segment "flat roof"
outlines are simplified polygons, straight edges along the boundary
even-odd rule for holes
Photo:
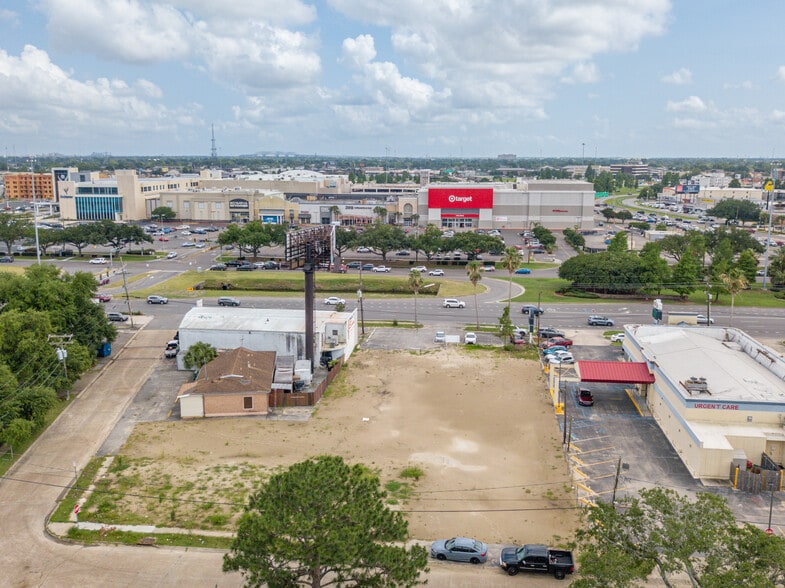
[[[742,331],[732,328],[695,326],[691,327],[660,325],[625,325],[628,331],[642,351],[644,358],[660,367],[675,382],[686,382],[693,378],[704,378],[708,392],[689,392],[683,384],[675,386],[685,399],[700,400],[776,403],[785,403],[785,360],[773,350],[760,343]]]
[[[181,321],[179,328],[185,330],[245,331],[254,332],[284,332],[305,333],[305,311],[290,309],[266,309],[227,307],[197,307],[188,311]],[[314,310],[314,324],[320,328],[331,322],[335,323],[346,322],[352,316],[352,312],[340,312],[324,310]]]

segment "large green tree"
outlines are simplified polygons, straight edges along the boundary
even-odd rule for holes
[[[672,280],[671,287],[681,298],[685,298],[699,287],[699,282],[701,278],[700,260],[693,255],[685,254],[681,258],[672,268]]]
[[[666,260],[661,257],[658,242],[649,242],[644,245],[639,254],[641,266],[640,280],[642,285],[642,291],[653,294],[660,294],[663,287],[670,280],[671,270]]]
[[[412,240],[412,248],[416,251],[420,251],[425,254],[426,258],[430,261],[434,254],[441,250],[445,244],[445,240],[442,236],[442,231],[434,225],[429,224],[424,231]]]
[[[375,254],[381,256],[383,261],[386,261],[387,254],[391,251],[404,248],[408,242],[407,237],[403,230],[399,227],[378,222],[369,227],[366,227],[363,233],[358,237],[357,244],[368,247]]]
[[[230,552],[224,558],[223,571],[241,571],[248,587],[268,586],[272,588],[302,585],[317,588],[331,584],[342,586],[407,587],[421,584],[420,574],[427,571],[427,551],[421,546],[405,547],[399,544],[408,539],[408,523],[401,513],[390,510],[385,504],[378,477],[362,465],[348,465],[338,456],[320,456],[293,465],[286,471],[275,474],[252,495],[242,517]]]
[[[188,369],[198,370],[211,361],[216,358],[218,354],[216,349],[208,343],[199,341],[190,346],[184,356],[183,361],[184,366]]]
[[[732,199],[724,199],[719,202],[712,208],[706,211],[708,215],[727,219],[727,221],[738,221],[743,224],[748,221],[755,222],[759,222],[761,215],[761,208],[754,202],[750,200]]]
[[[30,226],[30,222],[27,220],[8,213],[0,213],[0,241],[6,245],[8,254],[12,253],[13,243],[23,237],[26,233]]]
[[[172,208],[165,206],[159,206],[152,210],[151,215],[151,219],[156,220],[168,221],[176,218],[176,212]]]
[[[680,576],[686,576],[692,586],[730,587],[735,586],[781,586],[785,567],[785,540],[781,537],[769,537],[761,530],[747,524],[739,525],[724,498],[716,494],[698,493],[694,499],[667,489],[655,488],[641,491],[640,497],[620,506],[600,502],[585,511],[583,528],[578,531],[580,578],[571,584],[577,588],[625,588],[645,585],[652,572],[656,572],[663,584],[670,588]]]
[[[251,221],[244,225],[240,230],[238,242],[243,249],[251,252],[253,257],[256,258],[260,248],[272,245],[279,245],[284,243],[285,239],[285,229],[282,225],[264,224],[259,221]]]

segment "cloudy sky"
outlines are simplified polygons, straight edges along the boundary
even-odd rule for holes
[[[43,153],[141,155],[169,154],[210,155],[210,128],[214,125],[219,156],[275,151],[331,155],[492,157],[505,152],[521,156],[622,157],[688,156],[785,158],[785,41],[774,25],[785,21],[785,1],[769,0],[354,0],[5,0],[0,3],[0,147],[8,157]]]

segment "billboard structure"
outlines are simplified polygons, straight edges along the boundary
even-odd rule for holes
[[[320,263],[329,263],[332,258],[332,253],[334,246],[334,227],[330,225],[321,225],[287,232],[285,246],[285,258],[289,263],[291,269],[296,269],[301,267],[305,275],[305,317],[306,339],[306,358],[310,363],[312,372],[314,365],[314,299],[315,289],[314,274]]]
[[[428,188],[428,208],[471,209],[492,209],[494,192],[493,188],[472,188],[451,187],[447,188]]]

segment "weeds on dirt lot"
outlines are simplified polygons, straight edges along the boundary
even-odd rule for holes
[[[96,457],[89,462],[82,471],[74,485],[60,502],[58,506],[52,514],[50,520],[54,522],[68,522],[70,519],[70,515],[75,505],[92,482],[97,472],[106,458],[100,457]]]
[[[406,468],[401,472],[400,476],[403,478],[411,478],[417,481],[424,475],[424,471],[420,468],[416,466],[411,466]]]
[[[351,396],[357,393],[360,389],[355,385],[349,384],[346,369],[341,369],[340,373],[335,378],[326,389],[323,397],[326,398],[328,397],[339,398]]]
[[[106,543],[136,545],[143,539],[151,535],[143,533],[113,530],[95,531],[80,529],[73,527],[68,531],[67,537],[72,540],[88,544]],[[155,545],[160,546],[198,547],[205,548],[223,549],[227,550],[231,547],[232,537],[201,536],[194,534],[162,533],[152,535],[155,539]]]

